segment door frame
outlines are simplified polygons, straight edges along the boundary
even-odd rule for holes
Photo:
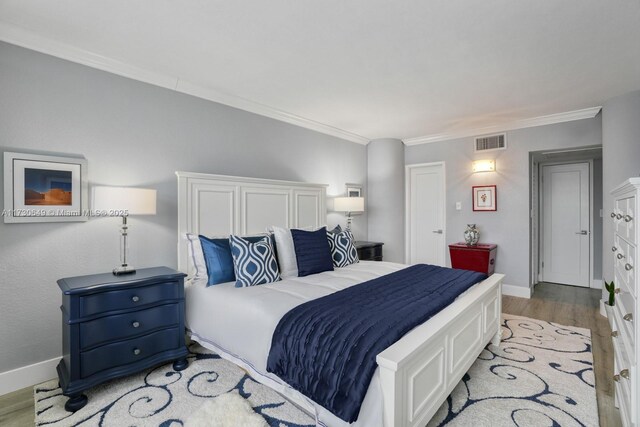
[[[593,288],[602,289],[594,281],[593,275],[594,271],[594,241],[593,237],[594,221],[594,186],[593,159],[584,159],[586,160],[546,161],[538,163],[538,205],[539,211],[537,216],[538,222],[538,247],[537,282],[542,281],[543,269],[542,264],[544,257],[544,210],[543,193],[544,189],[542,183],[544,166],[567,165],[587,163],[589,168],[589,289]]]
[[[447,258],[447,238],[446,240],[447,232],[446,224],[447,218],[447,206],[446,202],[447,198],[446,189],[446,161],[440,161],[436,162],[431,162],[405,165],[405,255],[404,253],[405,264],[409,264],[411,257],[411,242],[410,238],[411,234],[411,171],[416,168],[432,166],[442,166],[442,183],[443,205],[444,212],[442,229],[444,235],[443,258],[445,266],[448,265]]]

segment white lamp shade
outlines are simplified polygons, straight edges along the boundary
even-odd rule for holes
[[[139,188],[123,187],[111,187],[101,186],[93,188],[93,209],[103,211],[127,211],[129,215],[156,215],[156,190]]]
[[[364,212],[364,197],[338,197],[334,199],[334,211],[343,212]]]

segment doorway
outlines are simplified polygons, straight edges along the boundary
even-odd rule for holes
[[[532,153],[532,182],[531,191],[532,199],[531,220],[532,240],[532,283],[545,282],[592,288],[602,288],[602,152],[601,147],[586,147],[579,149]]]
[[[407,264],[425,263],[434,265],[445,266],[446,260],[446,250],[445,237],[446,233],[445,198],[445,162],[410,165],[406,166],[406,246],[405,255]]]

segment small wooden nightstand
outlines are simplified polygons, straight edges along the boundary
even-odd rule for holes
[[[384,243],[378,242],[356,241],[355,246],[357,250],[359,260],[376,261],[383,261],[383,256],[382,247]]]
[[[449,245],[452,268],[459,269],[469,270],[483,273],[489,276],[493,274],[495,269],[495,264],[497,249],[497,245],[493,244],[479,244],[471,246],[461,243],[457,243]]]
[[[139,269],[135,274],[116,276],[110,273],[67,278],[58,280],[58,284],[63,293],[61,310],[63,321],[63,357],[57,367],[60,386],[64,395],[69,397],[64,409],[74,412],[86,405],[87,397],[82,393],[89,388],[109,380],[131,374],[173,360],[173,368],[178,371],[186,368],[188,351],[185,342],[184,311],[184,274],[166,267]]]

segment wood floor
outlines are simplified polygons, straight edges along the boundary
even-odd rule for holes
[[[613,369],[613,352],[609,326],[607,320],[599,314],[599,303],[601,292],[597,290],[545,283],[537,284],[532,299],[526,299],[507,296],[503,297],[503,312],[511,314],[545,320],[565,325],[587,328],[591,330],[596,382],[596,390],[600,423],[601,427],[617,427],[621,425],[620,414],[614,406],[614,389],[612,377]],[[34,405],[32,388],[30,387],[0,397],[0,427],[25,427],[34,425]]]
[[[617,427],[622,425],[618,409],[614,405],[613,362],[613,351],[611,337],[611,331],[607,319],[599,314],[599,301],[601,297],[601,290],[546,283],[538,283],[531,299],[527,299],[504,296],[502,311],[506,313],[539,319],[570,326],[575,326],[590,329],[592,336],[592,345],[596,382],[596,392],[598,404],[599,419],[601,427]]]

